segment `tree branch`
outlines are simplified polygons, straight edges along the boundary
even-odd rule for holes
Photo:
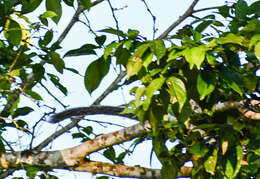
[[[110,85],[98,98],[94,101],[93,105],[96,105],[100,104],[101,101],[112,91],[113,91],[113,90],[116,84],[117,85],[126,75],[126,71],[121,71],[121,72],[118,76]]]
[[[246,107],[246,100],[243,100],[239,101],[233,101],[220,103],[215,105],[214,108],[217,111],[224,111],[230,109],[236,109],[244,115],[244,117],[254,120],[260,120],[260,112],[255,112],[250,109]],[[251,100],[250,102],[252,106],[256,106],[256,108],[259,108],[260,101],[256,100]]]
[[[193,9],[198,2],[200,0],[194,0],[193,2],[183,15],[179,17],[180,18],[176,21],[165,30],[157,39],[162,39],[166,38],[169,33],[177,26],[182,22],[193,13]]]

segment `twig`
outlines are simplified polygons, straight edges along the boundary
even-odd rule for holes
[[[153,39],[155,39],[155,35],[157,30],[156,27],[156,16],[154,15],[153,14],[149,8],[149,7],[145,0],[141,0],[144,4],[146,8],[146,9],[151,16],[153,21]]]
[[[47,87],[40,82],[40,84],[52,98],[53,98],[61,105],[65,108],[68,107],[60,101],[56,96],[51,93]]]
[[[115,14],[115,10],[112,5],[110,1],[111,0],[107,0],[108,3],[112,13],[112,16],[114,20],[116,25],[116,29],[119,30],[119,23],[117,19]],[[120,41],[120,37],[121,36],[117,35],[119,41]]]
[[[74,127],[75,127],[76,124],[80,121],[81,117],[79,117],[77,118],[71,122],[71,123],[59,130],[54,133],[47,138],[36,147],[35,146],[34,150],[39,151],[41,150],[46,146],[52,141],[61,135],[65,132],[69,130]]]
[[[165,30],[157,39],[162,39],[166,38],[169,33],[177,26],[182,22],[193,13],[193,9],[198,2],[200,0],[194,0],[193,2],[183,15],[179,17],[180,18],[176,21]]]
[[[94,101],[93,105],[97,105],[100,104],[101,101],[112,91],[116,84],[117,85],[126,75],[126,71],[121,71],[121,72],[118,76],[111,84],[103,93],[104,94],[102,94]]]

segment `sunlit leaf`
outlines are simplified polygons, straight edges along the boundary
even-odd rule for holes
[[[256,56],[259,61],[260,61],[260,41],[258,41],[255,46],[254,51]]]
[[[40,14],[40,18],[52,18],[58,15],[53,11],[49,11],[51,10],[44,12],[41,16]]]
[[[138,47],[138,48],[134,54],[129,60],[127,64],[127,73],[128,77],[130,77],[137,74],[141,69],[143,65],[142,64],[142,56],[147,49],[148,49],[149,45],[150,44],[144,44]]]
[[[221,44],[225,44],[230,43],[237,44],[242,46],[246,44],[244,44],[245,42],[245,38],[243,36],[239,36],[232,33],[228,33],[227,35],[218,39],[218,43]]]
[[[127,72],[128,78],[129,78],[134,75],[135,75],[141,70],[142,66],[142,60],[140,56],[135,56],[131,57],[127,64]]]
[[[228,178],[232,178],[236,177],[241,167],[241,163],[243,155],[243,150],[241,146],[239,145],[234,146],[236,147],[230,147],[224,157],[223,166],[225,170],[225,173]]]
[[[182,80],[174,76],[171,77],[166,80],[167,85],[169,89],[169,93],[171,96],[172,97],[176,98],[179,104],[179,111],[181,111],[185,103],[187,98],[187,94],[186,90],[185,85]]]
[[[199,70],[200,68],[200,67],[205,58],[206,53],[207,49],[205,46],[201,45],[201,46],[191,48],[191,49],[186,50],[184,54],[185,58],[188,62],[190,64],[190,68],[192,68],[195,64]]]
[[[28,48],[30,44],[30,39],[31,39],[29,30],[25,28],[22,24],[19,24],[21,28],[22,35],[21,39],[22,37],[20,45],[22,45],[20,46],[26,45]]]
[[[128,35],[129,39],[136,39],[138,37],[139,31],[137,30],[128,30],[127,37]]]
[[[204,163],[205,170],[209,173],[213,175],[215,174],[216,166],[217,162],[218,150],[217,148],[213,150],[212,155],[208,157],[206,161]]]
[[[160,77],[160,78],[155,79],[149,84],[145,90],[146,99],[145,99],[143,104],[143,108],[145,111],[148,110],[149,107],[152,99],[152,97],[156,91],[160,89],[163,84],[165,80],[165,78],[164,77]]]

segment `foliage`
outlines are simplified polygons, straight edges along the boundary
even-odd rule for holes
[[[51,81],[64,95],[68,94],[66,87],[61,83],[57,74],[46,73],[44,64],[51,64],[60,75],[66,70],[78,73],[75,69],[66,68],[63,59],[70,56],[97,55],[100,51],[104,52],[87,67],[84,78],[85,87],[90,94],[98,88],[102,80],[109,72],[111,64],[116,60],[116,65],[126,70],[127,78],[121,86],[125,86],[140,83],[130,91],[134,98],[127,106],[125,112],[131,111],[143,125],[148,120],[151,126],[151,133],[146,136],[151,137],[153,142],[153,150],[162,164],[162,178],[176,178],[179,170],[186,162],[191,161],[193,165],[191,178],[246,178],[259,176],[260,170],[260,148],[259,121],[251,119],[237,108],[232,107],[222,110],[216,108],[217,104],[227,102],[238,102],[245,101],[247,108],[256,112],[260,107],[249,103],[253,100],[259,100],[260,30],[260,5],[258,1],[249,5],[243,0],[239,0],[233,4],[216,7],[216,12],[202,17],[196,17],[190,24],[183,27],[174,35],[169,35],[163,39],[148,40],[140,35],[139,30],[129,30],[125,33],[119,29],[109,28],[98,31],[103,34],[95,38],[96,44],[86,44],[76,49],[70,49],[62,58],[57,51],[61,48],[59,41],[53,42],[53,30],[47,30],[43,37],[38,36],[38,45],[30,44],[31,34],[50,24],[50,20],[58,24],[63,12],[61,2],[71,7],[76,3],[72,0],[46,1],[38,0],[12,1],[0,0],[0,31],[2,35],[0,41],[0,95],[3,100],[0,124],[0,131],[4,131],[9,126],[29,133],[26,121],[19,120],[19,116],[24,116],[34,110],[29,106],[19,107],[20,95],[23,94],[35,100],[44,100],[41,96],[34,91],[35,86],[45,80]],[[115,164],[124,164],[123,159],[128,151],[122,153],[117,156],[113,147],[109,147],[104,151],[103,155]],[[41,23],[33,23],[25,15],[34,11],[43,1],[47,11],[39,16]],[[79,132],[71,135],[75,138],[80,138],[84,141],[89,140],[92,128],[88,127]],[[28,167],[27,174],[32,177],[36,175],[39,168]],[[92,1],[82,0],[80,1],[87,10],[91,11]],[[116,36],[118,40],[107,42],[106,35]],[[0,152],[5,152],[4,140],[0,140]],[[170,148],[165,145],[168,141],[177,144]],[[223,19],[227,20],[228,24],[221,23]],[[7,122],[7,118],[15,119],[11,122]],[[34,49],[36,45],[39,49],[37,53]],[[175,120],[169,120],[169,114]]]

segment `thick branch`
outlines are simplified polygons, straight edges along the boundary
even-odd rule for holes
[[[102,135],[99,136],[92,140],[89,140],[77,146],[67,149],[62,150],[62,154],[67,157],[63,159],[68,163],[70,163],[74,161],[70,159],[81,158],[82,158],[91,153],[95,152],[99,150],[113,145],[122,143],[130,140],[139,136],[145,135],[144,134],[148,131],[150,131],[150,126],[148,122],[149,121],[145,122],[144,126],[140,124],[139,123],[129,127],[124,128],[118,131]]]
[[[242,113],[244,117],[254,120],[260,120],[260,112],[255,112],[246,107],[246,101],[244,100],[240,101],[237,101],[225,102],[217,104],[214,107],[215,111],[224,111],[230,109],[238,109],[238,111]],[[256,106],[256,108],[258,108],[260,103],[260,101],[256,100],[252,100],[250,101],[251,105]]]

